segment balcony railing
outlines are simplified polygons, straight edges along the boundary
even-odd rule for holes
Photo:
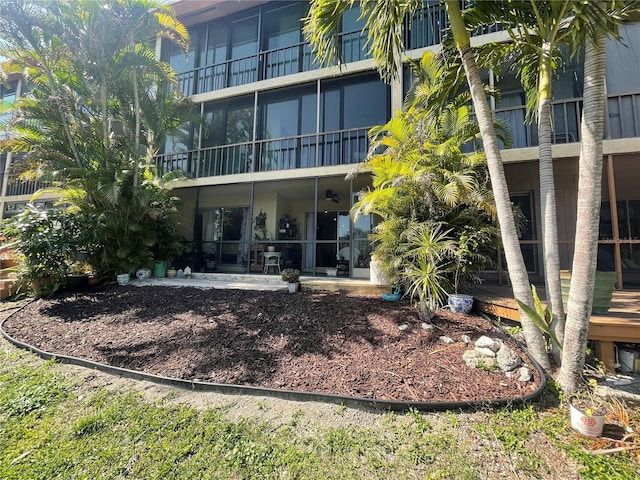
[[[426,6],[420,9],[416,10],[410,20],[408,18],[405,24],[405,44],[408,49],[414,49],[437,45],[441,43],[446,32],[449,28],[449,22],[445,5],[438,0],[431,0]],[[496,32],[500,30],[499,26],[494,25],[490,26],[486,26],[472,33],[472,36],[476,36]],[[461,9],[470,8],[473,4],[474,0],[463,0],[459,2]]]
[[[369,128],[361,128],[275,139],[271,139],[205,148],[199,151],[195,150],[159,155],[157,159],[159,169],[163,172],[178,170],[193,178],[198,178],[243,173],[353,164],[365,160],[370,145],[367,134]],[[609,139],[640,137],[640,93],[607,96],[607,103],[609,122]],[[582,108],[582,98],[552,102],[552,143],[557,144],[580,142],[580,120]],[[509,125],[513,138],[511,149],[538,146],[537,125],[525,123],[525,106],[494,110],[495,117]],[[35,192],[35,187],[22,182],[9,184],[8,192],[16,192],[19,186],[27,194]],[[11,195],[18,195],[23,193],[7,193]]]
[[[17,174],[8,174],[6,175],[2,175],[0,178],[6,179],[7,183],[6,192],[6,196],[12,196],[31,195],[43,188],[51,187],[51,182],[42,182],[30,180],[23,180],[19,179]]]
[[[205,148],[199,151],[195,150],[159,155],[157,159],[157,165],[161,173],[179,170],[192,179],[242,173],[270,171],[353,164],[365,160],[369,145],[367,128],[331,132],[249,142]]]
[[[238,59],[234,59],[185,72],[178,74],[178,86],[185,95],[192,95],[247,84],[260,80],[280,77],[297,73],[318,69],[321,65],[316,62],[309,44],[303,42],[287,47],[262,51],[256,54]],[[359,31],[340,34],[342,53],[345,62],[352,62],[371,57],[365,52],[366,36]]]
[[[640,137],[640,92],[620,95],[611,95],[607,97],[608,121],[608,137],[605,131],[605,138],[614,139]],[[553,102],[552,107],[552,123],[553,127],[552,140],[553,144],[580,142],[580,122],[582,110],[582,99],[572,99]],[[511,148],[518,148],[538,146],[538,133],[536,124],[524,124],[526,111],[524,106],[513,107],[495,110],[495,117],[508,125],[513,136]]]
[[[610,138],[621,138],[640,137],[640,93],[632,93],[622,95],[608,96],[607,101],[609,132]]]

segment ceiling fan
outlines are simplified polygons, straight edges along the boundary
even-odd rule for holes
[[[333,192],[333,190],[326,190],[325,196],[325,200],[327,200],[331,201],[335,203],[339,203],[338,194]]]

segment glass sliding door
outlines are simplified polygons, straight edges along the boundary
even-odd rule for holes
[[[319,211],[317,215],[316,240],[316,267],[325,268],[336,268],[336,257],[338,250],[338,230],[339,220],[341,216],[339,211]]]
[[[315,166],[316,126],[316,96],[313,86],[291,89],[260,97],[260,101],[262,114],[261,125],[260,171],[284,170]]]
[[[299,72],[302,59],[301,38],[301,19],[305,16],[307,8],[303,2],[274,10],[265,13],[263,22],[264,40],[264,55],[263,78],[274,78]]]
[[[165,41],[163,42],[162,55],[162,59],[170,64],[173,69],[179,74],[178,79],[178,87],[181,92],[188,96],[196,93],[196,87],[195,68],[197,68],[199,59],[198,48],[207,26],[198,26],[190,30],[190,37],[189,48],[186,55],[178,45]]]
[[[233,22],[231,28],[230,69],[230,75],[228,86],[236,86],[258,81],[258,49],[259,45],[258,38],[258,17],[255,16]]]
[[[360,215],[357,220],[353,225],[353,237],[352,242],[353,248],[351,252],[352,276],[356,278],[369,278],[369,270],[371,254],[371,243],[368,236],[373,232],[374,222],[374,216],[370,214],[368,215]]]
[[[229,33],[228,28],[222,22],[215,22],[209,24],[206,41],[206,45],[200,50],[200,67],[198,77],[198,93],[202,93],[210,91],[222,89],[227,86],[228,66],[227,62]]]
[[[320,142],[320,158],[323,166],[351,164],[364,160],[368,150],[368,129],[375,125],[383,125],[388,119],[390,114],[389,89],[377,76],[367,75],[359,75],[348,79],[334,80],[322,83],[320,122],[321,131]]]
[[[249,253],[248,243],[251,231],[251,221],[248,207],[220,207],[222,208],[201,209],[198,213],[201,222],[199,226],[200,230],[204,263],[204,271],[215,271],[224,270],[230,266],[246,266],[248,261]]]
[[[253,148],[252,144],[253,136],[254,110],[252,97],[244,97],[228,101],[205,104],[203,117],[204,123],[203,128],[204,132],[202,144],[203,149],[199,176],[214,176],[249,172],[253,170]]]

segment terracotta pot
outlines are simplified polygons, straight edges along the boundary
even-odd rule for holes
[[[31,282],[31,287],[36,297],[40,297],[46,294],[51,292],[53,285],[53,281],[52,277],[40,277],[34,278]]]

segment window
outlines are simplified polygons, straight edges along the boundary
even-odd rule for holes
[[[233,61],[230,65],[230,70],[229,86],[235,86],[250,83],[258,80],[257,72],[258,62],[258,17],[256,16],[250,18],[239,20],[232,23],[231,28],[231,45],[230,54]]]
[[[332,165],[354,163],[364,160],[368,149],[368,141],[367,132],[370,127],[386,123],[389,117],[389,87],[375,76],[365,75],[349,79],[327,82],[322,85],[321,112],[321,131],[325,133],[321,140],[321,155],[323,165]]]
[[[346,63],[357,61],[368,57],[366,45],[366,35],[363,35],[361,32],[365,25],[365,19],[359,19],[361,11],[357,3],[345,11],[342,17],[342,24],[340,37],[341,41],[343,58]]]
[[[222,145],[249,142],[253,139],[253,97],[244,97],[229,101],[210,103],[204,105],[204,114],[203,118],[205,131],[203,141],[203,147],[221,146]]]
[[[262,114],[261,139],[270,141],[262,142],[260,171],[287,169],[315,166],[315,148],[316,140],[315,136],[303,136],[316,133],[316,95],[312,86],[307,88],[289,90],[268,94],[261,98]]]
[[[510,194],[510,199],[514,206],[518,208],[522,214],[522,226],[519,237],[520,241],[529,243],[521,243],[521,248],[525,263],[528,272],[537,272],[537,244],[534,243],[537,237],[536,230],[536,224],[533,199],[533,192],[526,192],[524,193],[514,193]]]
[[[248,258],[248,242],[250,238],[251,221],[248,207],[228,207],[224,208],[201,209],[198,213],[197,229],[202,243],[202,249],[204,257],[204,267],[208,270],[216,270],[218,265],[246,265]]]
[[[638,60],[640,56],[640,23],[635,23],[631,24],[620,26],[620,34],[623,42],[617,41],[613,38],[608,38],[606,44],[606,85],[608,94],[622,94],[637,91],[637,83],[640,76],[640,63]]]
[[[203,151],[200,176],[210,176],[249,172],[252,168],[252,163],[254,116],[253,97],[244,97],[228,101],[205,104],[203,118],[204,122],[202,147],[209,150]],[[209,147],[221,147],[214,149]]]
[[[365,75],[346,80],[327,82],[322,94],[322,131],[327,132],[337,130],[369,127],[386,123],[389,116],[389,87],[375,76]]]
[[[228,43],[228,31],[227,26],[219,22],[209,24],[206,45],[200,52],[200,66],[209,66],[222,63],[227,60]]]

